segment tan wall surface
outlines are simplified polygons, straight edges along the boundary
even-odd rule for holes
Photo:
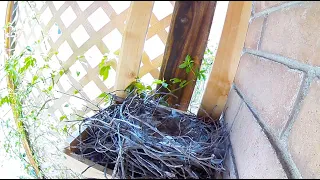
[[[224,113],[224,119],[231,131],[230,137],[231,147],[230,155],[226,164],[228,171],[225,178],[320,178],[320,130],[320,46],[320,2],[277,1],[279,2],[253,1],[252,13],[244,47],[233,86],[229,93],[228,100]]]

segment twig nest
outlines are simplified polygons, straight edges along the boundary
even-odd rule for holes
[[[194,115],[189,113],[182,113],[176,110],[159,105],[161,100],[151,97],[147,97],[141,98],[137,95],[133,95],[124,99],[122,103],[112,104],[108,107],[100,111],[92,117],[84,119],[81,124],[87,128],[88,137],[80,140],[78,148],[81,155],[107,168],[113,169],[113,175],[120,178],[186,178],[215,178],[215,173],[224,171],[223,164],[226,155],[227,145],[227,129],[217,122],[206,123]]]

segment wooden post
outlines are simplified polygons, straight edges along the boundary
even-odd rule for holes
[[[159,79],[165,79],[167,83],[173,78],[178,78],[189,81],[190,80],[195,79],[193,73],[186,74],[185,69],[179,69],[179,65],[184,61],[186,56],[190,55],[194,61],[194,67],[199,68],[201,64],[203,56],[206,46],[211,26],[216,5],[216,1],[176,1],[170,26],[170,30],[167,41]],[[187,110],[194,88],[196,82],[194,81],[183,88],[172,93],[179,98],[169,98],[168,102],[172,105],[178,104],[181,106],[175,108],[182,110]],[[175,89],[180,86],[176,85],[171,87],[171,89]],[[161,92],[167,92],[164,88]]]
[[[222,112],[227,100],[228,93],[230,89],[236,73],[245,39],[251,12],[252,1],[229,1],[228,9],[224,26],[213,67],[209,79],[202,101],[201,106],[203,109],[212,115],[212,117],[218,119]],[[198,115],[201,116],[202,115],[202,111],[199,111]]]
[[[152,12],[154,1],[132,1],[127,17],[121,48],[119,61],[117,66],[117,70],[115,86],[115,90],[124,90],[131,82],[135,81],[135,79],[138,75],[138,71],[139,71],[142,54],[144,49],[144,45],[148,27]],[[125,97],[125,93],[122,91],[118,91],[120,92],[116,92],[117,96],[121,97]]]

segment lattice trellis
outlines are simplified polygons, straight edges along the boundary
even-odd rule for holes
[[[130,6],[131,1],[123,1],[119,2],[111,1],[46,1],[44,2],[37,2],[35,10],[40,20],[41,28],[35,28],[36,24],[29,24],[30,27],[23,26],[24,31],[22,36],[18,38],[17,48],[22,48],[26,45],[35,41],[40,38],[41,33],[39,29],[43,29],[44,34],[48,33],[50,37],[46,42],[47,49],[43,48],[42,51],[47,52],[59,51],[58,55],[52,57],[53,61],[52,65],[59,70],[60,65],[65,69],[70,69],[67,73],[62,76],[57,86],[57,90],[73,95],[75,88],[82,90],[80,96],[97,103],[101,100],[96,97],[103,92],[108,92],[113,90],[117,66],[117,61],[113,59],[112,68],[109,77],[105,82],[99,75],[98,65],[104,53],[118,51],[121,46],[122,38],[128,9]],[[164,51],[173,9],[174,5],[174,1],[157,2],[154,3],[153,13],[151,17],[140,68],[139,75],[143,82],[150,83],[154,78],[158,78]],[[65,104],[73,104],[79,107],[79,112],[84,110],[80,108],[83,105],[91,106],[87,103],[82,104],[79,99],[61,94],[55,94],[60,98],[50,105],[50,111],[58,118],[63,114],[67,114],[71,112],[68,108],[64,107]],[[29,12],[22,10],[19,17],[24,18]],[[76,57],[85,55],[84,62],[78,61]],[[81,72],[78,77],[77,72]]]

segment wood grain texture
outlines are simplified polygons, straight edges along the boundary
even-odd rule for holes
[[[115,86],[115,90],[124,90],[131,82],[135,81],[135,79],[138,75],[140,66],[141,58],[143,53],[145,40],[148,28],[154,2],[152,1],[132,1],[127,17],[126,24],[124,32],[123,37],[120,54],[117,70]],[[125,97],[125,93],[122,91],[118,91],[116,94],[121,97]]]
[[[186,80],[196,79],[192,73],[187,74],[184,69],[179,69],[179,65],[184,61],[185,57],[189,54],[194,60],[194,67],[199,69],[206,46],[211,26],[216,5],[216,1],[176,1],[171,22],[170,29],[167,41],[159,79],[165,79],[167,83],[171,78],[178,78]],[[168,101],[173,107],[182,110],[187,110],[194,88],[196,82],[194,81],[182,89],[173,93],[179,98],[170,98]],[[171,89],[176,89],[178,85],[171,87]],[[164,88],[161,92],[167,92]],[[179,106],[174,106],[175,104],[179,104]]]
[[[201,107],[205,110],[213,116],[211,117],[218,119],[220,116],[226,103],[228,94],[235,76],[236,72],[239,62],[247,31],[249,20],[251,13],[252,1],[230,1],[228,7],[226,18],[221,37],[216,56],[206,89],[201,103]],[[198,115],[201,116],[202,111],[199,111]]]

